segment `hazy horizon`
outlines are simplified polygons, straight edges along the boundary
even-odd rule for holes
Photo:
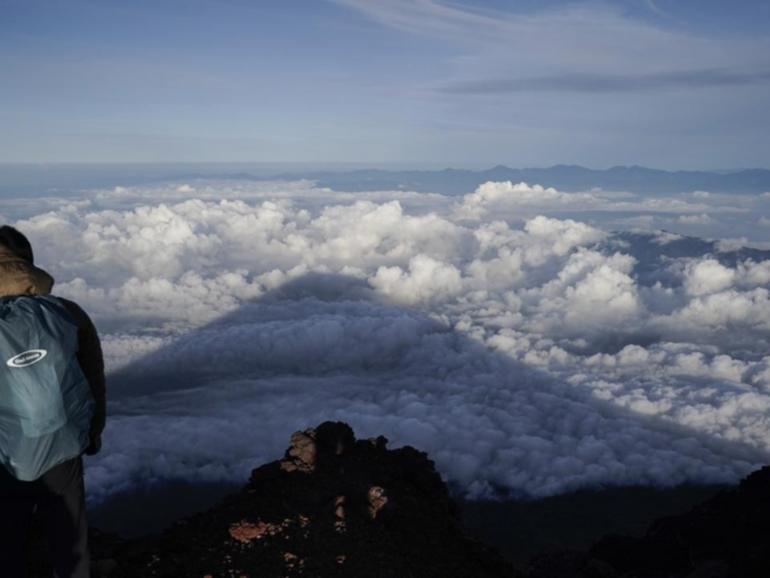
[[[205,166],[280,167],[284,166],[299,167],[304,170],[313,170],[317,168],[332,168],[336,171],[343,171],[360,167],[373,169],[394,170],[438,170],[447,169],[470,170],[483,170],[502,166],[515,169],[543,169],[559,167],[578,167],[597,171],[608,170],[614,168],[642,168],[670,172],[711,172],[718,173],[754,170],[770,170],[770,165],[742,166],[732,167],[722,166],[691,168],[668,168],[637,163],[600,165],[589,165],[565,162],[555,162],[538,165],[518,165],[514,162],[452,161],[358,161],[354,160],[344,161],[293,161],[289,160],[263,161],[222,161],[202,160],[176,161],[172,160],[154,161],[99,161],[74,160],[70,161],[0,161],[0,167],[95,166],[129,166],[146,167],[150,166],[199,165]]]

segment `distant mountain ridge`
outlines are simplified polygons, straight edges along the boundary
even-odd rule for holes
[[[140,186],[157,182],[222,179],[251,181],[308,179],[338,191],[406,190],[457,195],[471,192],[482,183],[492,181],[528,182],[567,191],[582,191],[598,188],[652,194],[687,192],[701,190],[718,193],[762,194],[770,191],[770,169],[759,168],[704,171],[670,171],[637,166],[617,166],[606,169],[592,169],[577,165],[560,164],[542,168],[512,168],[503,164],[480,170],[447,168],[443,169],[406,169],[341,167],[334,165],[302,166],[264,166],[258,163],[67,164],[39,165],[0,164],[0,197],[70,195],[83,189],[111,189],[117,184],[124,186]]]
[[[482,183],[489,181],[501,181],[526,182],[555,188],[565,191],[578,191],[596,188],[654,194],[687,192],[699,190],[720,193],[759,194],[770,191],[770,169],[745,169],[733,171],[669,171],[636,166],[617,166],[607,169],[591,169],[576,165],[556,165],[545,168],[530,168],[516,169],[501,164],[488,169],[476,171],[465,169],[421,170],[403,170],[365,169],[342,172],[320,171],[280,173],[271,178],[291,180],[302,179],[314,180],[320,186],[342,191],[408,190],[449,194],[462,194],[471,192]],[[240,178],[248,176],[241,173]]]

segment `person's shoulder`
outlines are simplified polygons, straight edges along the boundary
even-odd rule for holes
[[[85,311],[75,302],[69,299],[56,295],[49,295],[57,301],[62,304],[65,308],[72,312],[76,312],[81,313],[85,315]]]
[[[61,303],[77,323],[79,326],[90,325],[92,322],[89,316],[82,307],[81,307],[74,301],[58,296],[53,296],[57,301]]]

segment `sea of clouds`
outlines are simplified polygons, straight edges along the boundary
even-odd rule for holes
[[[4,199],[0,214],[31,238],[39,263],[57,279],[55,293],[76,300],[92,315],[101,333],[108,370],[109,416],[102,454],[87,461],[87,483],[91,501],[162,480],[244,481],[252,467],[281,456],[291,433],[328,419],[349,421],[360,437],[385,434],[394,445],[412,444],[428,452],[445,478],[458,490],[472,496],[503,494],[544,496],[583,487],[618,484],[672,485],[687,482],[733,482],[770,458],[770,252],[745,246],[745,227],[761,225],[770,208],[770,195],[742,198],[698,192],[646,198],[624,192],[566,193],[537,185],[489,182],[461,197],[399,191],[344,193],[315,187],[312,182],[196,181],[86,191],[70,198]],[[706,240],[658,230],[666,225],[706,236],[728,222],[733,238]]]

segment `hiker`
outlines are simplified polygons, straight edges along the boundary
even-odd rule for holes
[[[26,578],[28,563],[27,556],[29,532],[33,515],[39,518],[49,546],[53,568],[57,578],[90,578],[82,454],[93,455],[99,452],[105,420],[105,381],[101,346],[95,327],[86,313],[73,301],[49,297],[54,281],[48,273],[34,266],[33,251],[27,238],[13,227],[3,225],[0,229],[0,307],[13,307],[13,302],[25,302],[25,311],[36,311],[37,307],[56,322],[59,317],[67,318],[59,323],[69,331],[72,355],[68,367],[75,366],[76,370],[67,372],[64,377],[73,381],[66,393],[56,392],[58,405],[47,412],[53,416],[71,401],[73,388],[80,386],[80,422],[70,416],[56,423],[48,423],[50,431],[41,430],[30,437],[18,436],[21,441],[9,448],[0,447],[0,458],[25,447],[21,460],[5,459],[0,467],[0,575],[7,578]],[[21,375],[18,368],[32,368],[49,350],[29,348],[13,358],[0,360],[0,366],[9,366],[4,382]],[[58,463],[43,472],[28,468],[21,473],[14,470],[27,462],[43,470],[51,464],[30,455],[37,452]],[[40,381],[27,377],[27,384],[14,390],[35,394],[36,390],[28,384],[38,385]],[[37,427],[47,410],[43,408],[27,428]],[[56,444],[75,455],[61,461]],[[39,452],[34,444],[41,439],[55,440]],[[83,430],[65,434],[59,432],[65,427]],[[39,340],[50,337],[49,324]],[[14,429],[6,426],[6,438],[0,437],[0,445]],[[0,382],[0,388],[9,388],[12,384]],[[57,353],[53,346],[48,362]],[[31,299],[18,296],[49,296]],[[18,478],[38,476],[32,481]],[[6,410],[6,424],[12,423]],[[0,421],[4,407],[0,404]],[[0,402],[4,393],[0,390]]]

